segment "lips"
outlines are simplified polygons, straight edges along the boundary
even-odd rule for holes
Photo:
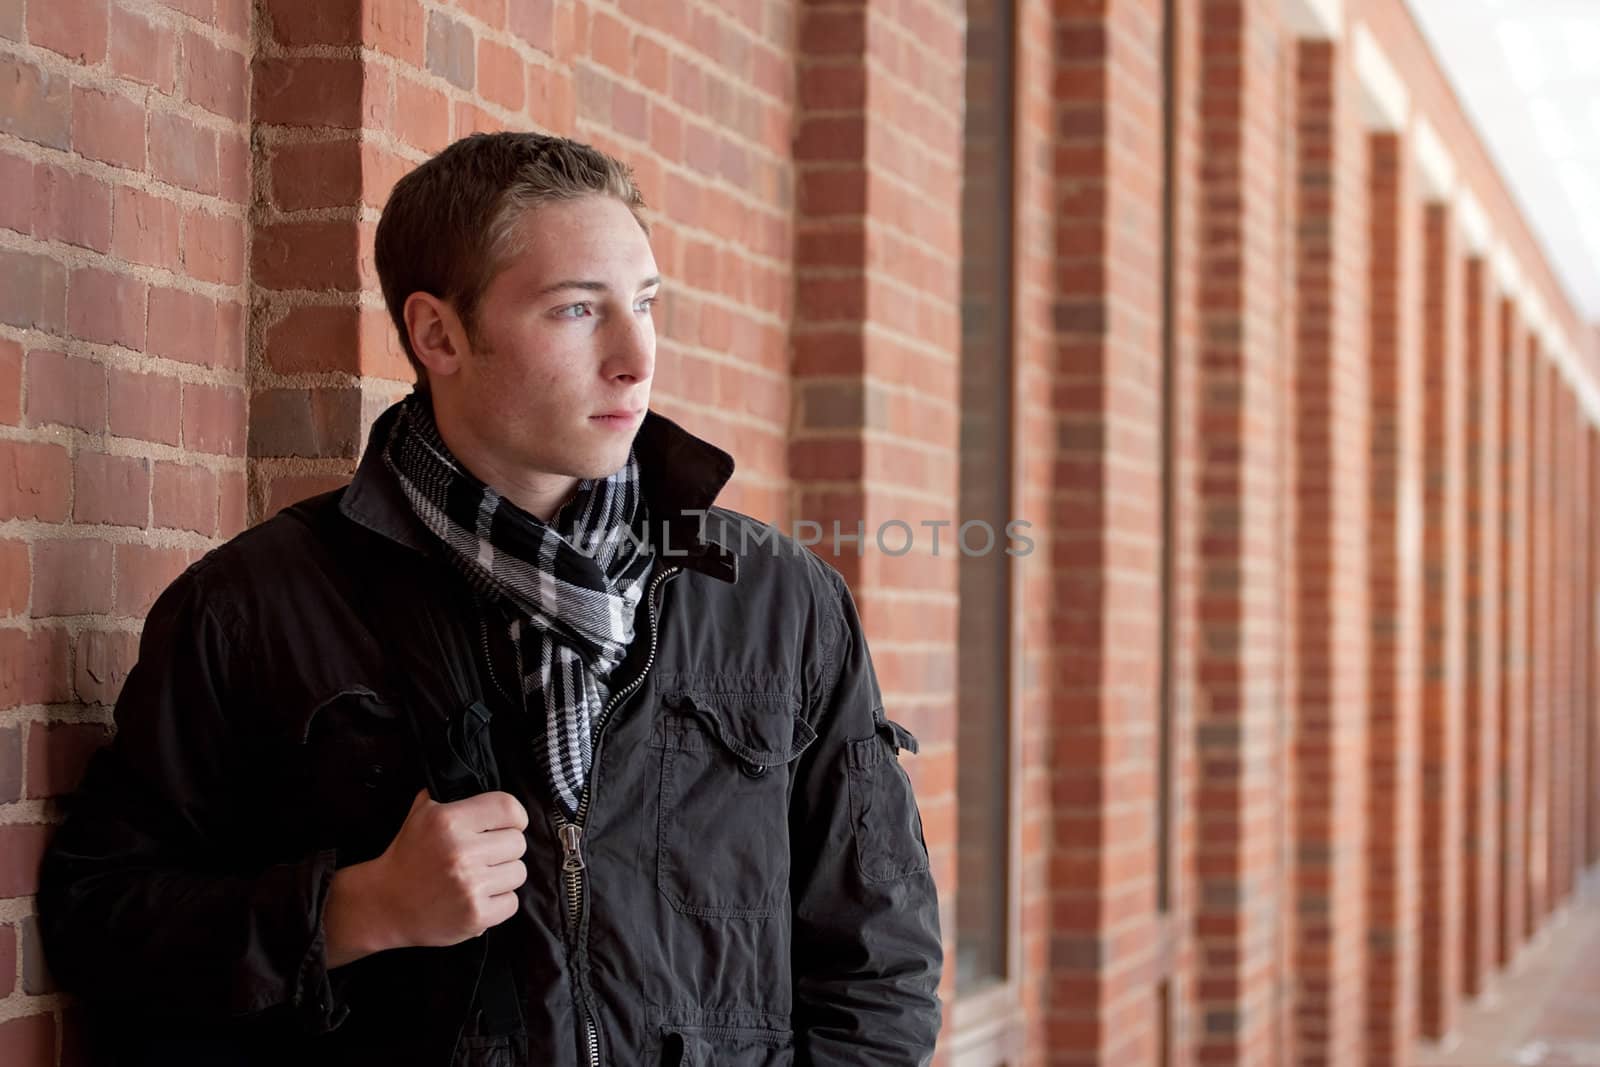
[[[624,420],[630,420],[638,417],[643,413],[643,409],[614,409],[614,410],[597,414],[591,418],[598,418]]]

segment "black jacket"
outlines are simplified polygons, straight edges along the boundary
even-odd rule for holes
[[[929,1061],[940,1022],[938,912],[919,815],[898,754],[916,742],[885,714],[853,599],[835,570],[767,525],[711,503],[733,469],[728,455],[651,412],[637,438],[649,515],[670,520],[627,659],[612,676],[613,698],[596,743],[577,874],[566,870],[542,762],[541,727],[509,697],[502,623],[439,558],[371,442],[352,485],[289,509],[209,553],[166,589],[148,616],[138,660],[117,703],[115,741],[95,757],[44,859],[38,905],[47,958],[59,983],[88,1002],[96,1048],[109,1063],[656,1065],[917,1064]],[[426,780],[440,800],[498,786],[520,797],[530,814],[520,913],[484,936],[447,948],[394,949],[327,971],[321,919],[334,869],[381,854]],[[393,409],[373,429],[374,442],[387,432]]]

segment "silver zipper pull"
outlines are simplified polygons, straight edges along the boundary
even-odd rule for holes
[[[581,843],[582,827],[573,823],[568,823],[560,827],[559,834],[564,854],[563,871],[569,873],[576,872],[584,869],[585,865],[581,852]]]

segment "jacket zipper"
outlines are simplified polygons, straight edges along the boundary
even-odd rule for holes
[[[652,580],[647,594],[650,643],[647,659],[641,672],[624,688],[614,691],[594,726],[594,759],[591,765],[591,779],[585,784],[574,820],[569,822],[558,808],[553,810],[558,837],[562,846],[562,875],[565,881],[568,901],[568,932],[575,952],[584,898],[586,864],[581,851],[583,828],[591,796],[592,768],[597,765],[604,727],[615,707],[642,684],[654,663],[658,642],[658,626],[656,592],[666,579],[679,572],[682,567],[672,566],[657,573]],[[586,1042],[589,1067],[600,1067],[597,1028],[592,1014],[580,996],[576,1000]]]

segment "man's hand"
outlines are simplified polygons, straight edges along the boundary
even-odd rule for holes
[[[478,935],[516,914],[518,903],[516,891],[526,879],[524,831],[529,817],[521,804],[507,792],[489,792],[446,804],[435,803],[424,789],[418,793],[402,827],[385,852],[375,860],[342,868],[335,873],[324,915],[327,965],[330,969],[382,950],[403,947],[452,945]]]

